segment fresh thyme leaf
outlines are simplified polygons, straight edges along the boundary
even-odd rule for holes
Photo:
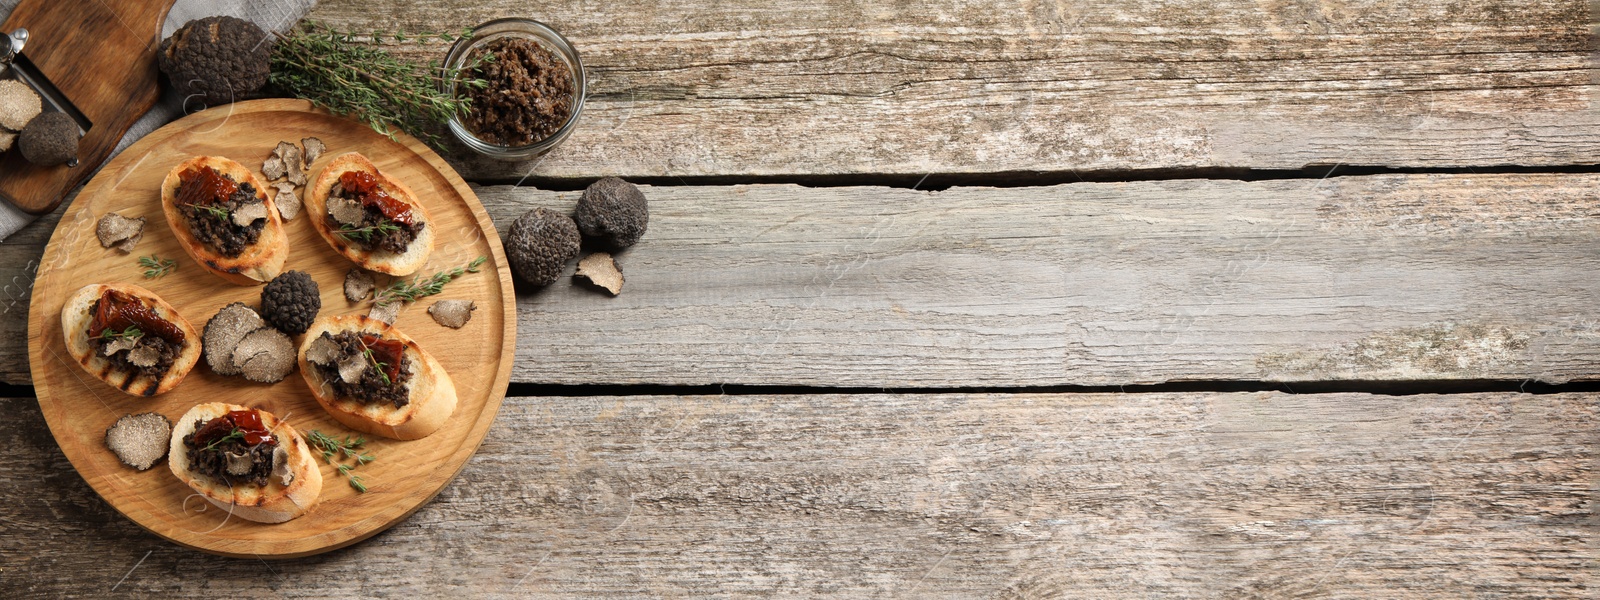
[[[487,256],[480,256],[466,265],[437,273],[425,278],[417,278],[410,281],[397,281],[374,296],[374,304],[384,305],[396,302],[413,302],[423,297],[441,293],[447,283],[468,273],[477,273],[482,264],[487,261]]]
[[[216,447],[217,446],[230,441],[239,440],[244,437],[244,430],[235,427],[229,434],[217,440],[206,446],[203,450],[208,451]]]
[[[387,364],[376,359],[374,351],[361,342],[363,349],[363,354],[369,364],[381,378],[385,386],[393,385],[390,379],[386,374]]]
[[[435,146],[442,145],[438,133],[450,117],[470,111],[470,101],[463,96],[458,98],[451,90],[454,84],[482,88],[488,84],[482,79],[458,80],[462,69],[440,69],[437,64],[423,65],[400,59],[381,47],[387,37],[397,43],[441,35],[428,33],[386,36],[382,32],[374,33],[367,41],[359,40],[355,34],[307,20],[289,34],[275,34],[279,40],[272,51],[269,80],[273,85],[335,113],[352,117],[365,123],[373,129],[392,138],[402,129]]]
[[[209,213],[213,217],[225,221],[230,218],[231,212],[225,207],[213,205],[202,205],[187,203],[181,205],[190,207],[199,212]]]
[[[374,236],[383,237],[399,231],[400,227],[392,223],[386,222],[371,226],[358,228],[348,224],[341,224],[340,229],[334,232],[341,236],[354,241],[370,242]]]
[[[351,472],[354,468],[371,462],[375,459],[372,455],[363,453],[359,450],[366,442],[365,438],[346,435],[343,439],[334,438],[314,429],[307,432],[307,437],[316,448],[320,449],[325,462],[335,467],[337,472],[348,479],[351,487],[364,494],[368,489],[361,477]],[[355,459],[355,465],[340,462],[344,458]]]
[[[107,329],[103,331],[100,337],[107,340],[118,339],[124,339],[137,340],[144,334],[137,326],[131,325],[121,331]]]
[[[156,255],[151,255],[138,258],[138,265],[145,268],[144,277],[148,279],[152,279],[161,277],[175,270],[177,263],[174,259],[163,259]]]

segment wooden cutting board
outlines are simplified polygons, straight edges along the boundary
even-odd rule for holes
[[[286,558],[317,553],[357,542],[401,521],[436,495],[475,452],[495,417],[507,387],[515,349],[515,298],[509,268],[493,225],[471,189],[440,157],[409,135],[392,141],[358,122],[326,114],[299,100],[273,99],[239,103],[192,114],[149,135],[109,162],[67,209],[44,252],[31,299],[29,325],[31,371],[38,399],[51,431],[73,466],[110,505],[144,528],[184,546],[229,556]],[[406,442],[367,438],[377,461],[357,468],[370,491],[358,494],[334,468],[320,461],[324,483],[319,505],[308,514],[283,524],[267,525],[239,520],[195,497],[163,462],[143,473],[122,465],[103,443],[104,430],[124,414],[155,411],[175,420],[196,403],[224,401],[266,409],[300,429],[339,435],[351,433],[321,410],[298,371],[275,385],[216,375],[202,361],[175,390],[150,399],[128,396],[84,372],[66,352],[59,313],[67,295],[87,283],[120,282],[144,285],[174,305],[198,330],[225,304],[238,301],[259,307],[260,286],[235,286],[201,269],[182,250],[163,218],[158,185],[171,168],[195,154],[232,157],[256,171],[279,140],[295,141],[314,135],[325,142],[329,151],[312,166],[312,176],[338,154],[355,150],[371,158],[380,170],[408,184],[427,207],[440,233],[429,262],[418,274],[427,275],[488,256],[482,271],[451,282],[442,294],[408,306],[394,324],[445,365],[457,385],[460,405],[443,429],[424,439]],[[366,313],[370,303],[352,304],[343,297],[341,282],[353,265],[329,247],[303,213],[285,224],[292,248],[285,268],[309,272],[320,287],[324,315]],[[97,218],[110,212],[148,219],[144,237],[132,255],[101,247],[94,233]],[[425,311],[432,301],[445,298],[474,299],[478,307],[467,326],[456,331],[436,324]],[[175,273],[147,280],[136,258],[152,254],[179,261]]]
[[[16,150],[0,153],[0,196],[25,211],[39,215],[54,210],[72,189],[96,171],[134,122],[152,107],[160,94],[156,57],[162,25],[174,0],[24,0],[9,14],[0,31],[7,32],[26,27],[31,36],[22,54],[92,123],[79,143],[78,166],[40,167],[27,162]]]

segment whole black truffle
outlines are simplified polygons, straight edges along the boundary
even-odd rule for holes
[[[647,201],[642,192],[634,185],[615,177],[606,177],[587,187],[578,201],[574,217],[577,225],[584,237],[601,247],[614,250],[631,246],[641,238],[646,230],[648,219]]]
[[[580,238],[577,226],[571,218],[540,207],[529,211],[517,219],[511,226],[506,241],[506,250],[514,271],[519,277],[531,284],[543,286],[553,283],[559,278],[566,264],[578,254],[580,246]]]
[[[268,324],[287,334],[299,334],[305,332],[312,323],[321,307],[320,293],[317,284],[307,273],[300,271],[289,271],[279,275],[266,285],[262,293],[262,316]]]
[[[79,139],[79,131],[75,122],[65,113],[51,111],[42,113],[32,119],[22,131],[17,142],[19,150],[30,163],[41,166],[54,166],[67,163],[76,158]]]
[[[157,56],[160,69],[184,100],[187,109],[196,101],[201,99],[206,106],[215,106],[253,97],[266,83],[270,69],[270,51],[272,45],[267,33],[254,23],[230,16],[212,16],[188,22],[162,43]]]

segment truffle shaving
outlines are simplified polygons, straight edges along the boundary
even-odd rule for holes
[[[339,196],[330,196],[327,201],[327,207],[330,215],[339,223],[350,225],[359,225],[364,215],[364,210],[360,202]]]
[[[344,283],[344,294],[349,302],[358,302],[370,296],[375,288],[375,281],[371,274],[359,268],[353,268],[347,273]]]
[[[20,132],[43,109],[40,97],[25,83],[12,79],[0,80],[0,130],[8,130],[12,132]]]
[[[304,149],[304,162],[308,167],[313,163],[325,152],[326,148],[324,144],[319,138],[313,137],[302,138],[301,143]]]
[[[369,311],[368,317],[372,319],[381,321],[392,325],[397,318],[402,306],[401,302],[389,302],[381,304],[375,304]]]
[[[153,367],[160,359],[160,351],[154,346],[146,345],[133,348],[128,352],[127,359],[129,363],[137,367]]]
[[[203,348],[206,361],[217,374],[224,375],[235,375],[242,372],[233,359],[236,348],[247,335],[266,326],[265,322],[256,311],[244,304],[235,302],[224,307],[206,323],[203,334]]]
[[[254,462],[252,456],[247,453],[242,454],[231,452],[225,453],[226,461],[226,472],[231,475],[240,476],[248,475],[252,471]]]
[[[474,302],[470,300],[438,300],[429,308],[428,312],[440,325],[454,329],[460,329],[469,321],[476,307]]]
[[[287,221],[294,219],[302,208],[302,202],[292,182],[278,182],[273,184],[276,190],[274,202],[282,219]]]
[[[140,338],[134,337],[118,337],[105,344],[102,350],[103,356],[111,356],[118,352],[133,349],[137,344]]]
[[[262,172],[268,181],[275,181],[282,178],[286,175],[286,171],[283,161],[277,154],[273,154],[264,161],[262,168]]]
[[[279,478],[282,485],[287,486],[291,484],[294,478],[294,474],[289,465],[289,458],[287,450],[283,444],[279,444],[274,450],[272,460],[272,476]]]
[[[266,219],[268,215],[265,203],[251,202],[242,205],[237,209],[232,212],[232,220],[234,224],[243,227],[249,227],[255,220],[262,219]]]
[[[624,279],[620,268],[609,253],[601,252],[596,252],[582,259],[578,264],[575,276],[583,278],[596,286],[605,290],[613,296],[619,295],[624,283]]]
[[[171,423],[165,416],[152,412],[124,415],[106,430],[105,443],[121,462],[140,471],[149,469],[166,456],[169,448],[171,433]]]
[[[328,366],[333,366],[341,352],[340,347],[328,337],[322,336],[314,340],[307,349],[306,354],[307,361],[313,364]]]
[[[103,248],[110,248],[114,247],[125,253],[131,253],[135,246],[142,238],[142,232],[147,220],[142,217],[131,219],[124,217],[117,213],[107,213],[97,221],[96,234]]]
[[[369,365],[364,355],[360,354],[352,354],[337,364],[340,379],[345,383],[350,384],[357,384],[362,380],[362,376]]]
[[[291,339],[281,331],[268,327],[263,327],[247,335],[238,345],[233,354],[234,364],[248,380],[264,383],[275,383],[280,381],[292,371],[295,363],[295,351]]]

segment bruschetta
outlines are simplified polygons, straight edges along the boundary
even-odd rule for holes
[[[316,504],[321,493],[322,479],[312,451],[299,432],[267,411],[226,403],[206,403],[191,408],[175,424],[169,448],[169,466],[174,475],[211,503],[241,518],[262,523],[282,523],[304,514]]]
[[[433,248],[436,229],[426,208],[405,184],[381,172],[363,155],[352,152],[333,158],[307,189],[304,203],[313,226],[332,248],[364,269],[404,277],[417,271],[426,263]]]
[[[297,358],[300,370],[317,401],[338,421],[358,431],[401,440],[420,439],[438,430],[454,412],[458,397],[452,379],[436,359],[423,350],[410,338],[389,324],[360,315],[319,318],[306,333]]]
[[[168,223],[186,253],[204,269],[236,285],[258,285],[268,282],[281,273],[289,252],[288,240],[278,211],[260,179],[244,165],[223,157],[197,156],[184,161],[167,174],[161,188],[163,210]]]
[[[201,356],[202,342],[192,325],[175,308],[147,289],[132,284],[91,284],[81,288],[68,297],[61,310],[61,322],[68,352],[84,370],[119,390],[135,396],[153,396],[170,390],[182,382]]]

